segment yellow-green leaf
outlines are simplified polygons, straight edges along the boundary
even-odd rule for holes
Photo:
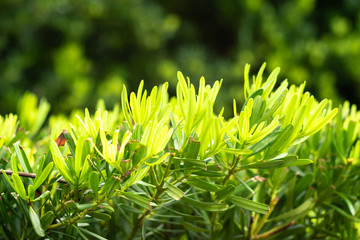
[[[45,233],[41,225],[40,219],[35,211],[31,205],[29,208],[29,214],[31,222],[35,231],[40,237],[44,237],[45,235]]]

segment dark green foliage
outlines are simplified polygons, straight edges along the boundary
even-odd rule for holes
[[[243,75],[243,65],[248,62],[258,68],[265,60],[272,69],[280,65],[291,82],[297,84],[307,81],[308,86],[318,98],[332,98],[337,105],[343,98],[359,103],[360,55],[360,21],[358,11],[360,4],[358,0],[331,1],[317,0],[279,1],[250,0],[238,1],[192,1],[116,0],[50,1],[44,0],[24,1],[2,0],[0,4],[0,77],[1,81],[0,96],[0,110],[2,114],[15,111],[17,100],[28,90],[46,98],[51,104],[55,113],[70,112],[73,108],[94,107],[98,98],[105,98],[107,104],[114,105],[119,99],[122,83],[126,83],[131,90],[135,90],[140,80],[145,78],[147,89],[166,81],[172,81],[170,94],[175,92],[174,72],[179,69],[196,79],[206,72],[208,79],[226,79],[217,106],[229,105],[233,97],[242,99],[242,86],[236,84]],[[229,117],[231,111],[226,109],[225,115]]]

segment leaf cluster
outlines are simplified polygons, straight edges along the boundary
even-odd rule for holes
[[[278,237],[282,234],[312,238],[323,235],[341,238],[348,238],[356,235],[359,228],[359,197],[351,188],[360,188],[358,181],[358,166],[360,155],[358,113],[355,106],[350,108],[348,103],[338,109],[332,107],[331,101],[325,99],[319,102],[308,92],[304,92],[305,84],[289,87],[286,80],[276,88],[276,82],[279,69],[275,69],[267,79],[263,79],[264,64],[257,75],[249,79],[249,64],[245,68],[245,104],[239,109],[234,99],[233,111],[234,116],[228,120],[223,117],[223,110],[219,113],[214,112],[214,104],[222,83],[218,80],[211,87],[201,78],[197,92],[191,81],[179,72],[175,98],[169,98],[166,83],[147,92],[142,81],[137,92],[128,94],[125,85],[121,95],[121,103],[112,110],[107,110],[101,100],[93,116],[86,108],[84,113],[76,113],[64,120],[55,116],[48,126],[41,127],[50,109],[44,99],[37,108],[36,100],[22,101],[20,120],[14,114],[0,118],[0,140],[1,169],[0,230],[5,236],[17,239],[62,238],[122,238],[133,239],[138,237],[154,239],[162,238],[215,239],[231,238],[250,239],[265,239]],[[334,226],[333,222],[340,222],[345,219],[350,220]],[[27,119],[34,115],[38,118]]]

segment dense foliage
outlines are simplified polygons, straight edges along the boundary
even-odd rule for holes
[[[338,104],[344,99],[359,103],[360,55],[360,0],[329,1],[321,0],[306,0],[284,1],[279,0],[197,1],[111,0],[106,1],[94,0],[73,1],[67,0],[39,0],[27,1],[1,0],[0,5],[0,112],[4,114],[15,111],[17,101],[27,89],[48,100],[56,113],[69,112],[75,108],[89,107],[93,110],[98,98],[104,98],[111,107],[119,101],[122,83],[126,83],[127,87],[132,90],[136,89],[141,79],[146,79],[145,85],[148,89],[165,81],[171,82],[169,91],[174,95],[176,82],[172,76],[175,71],[180,70],[197,80],[205,72],[208,80],[224,78],[221,95],[218,101],[219,106],[230,105],[233,97],[242,98],[242,86],[237,83],[242,76],[243,66],[248,62],[258,69],[265,60],[271,68],[282,66],[283,71],[293,84],[298,84],[307,81],[307,87],[319,98],[331,98]],[[226,109],[224,115],[230,118],[231,112]]]
[[[37,98],[30,94],[24,95],[18,107],[18,115],[11,114],[0,117],[1,194],[0,203],[0,239],[38,239],[42,237],[53,239],[89,238],[100,239],[132,239],[136,238],[163,239],[310,239],[318,238],[335,239],[354,239],[360,232],[360,196],[359,165],[360,161],[359,122],[360,115],[355,106],[350,107],[347,102],[337,110],[327,98],[319,102],[308,92],[304,91],[305,85],[296,86],[284,81],[277,87],[276,82],[280,69],[275,69],[265,81],[262,76],[266,65],[261,66],[258,75],[249,78],[250,66],[246,64],[244,87],[245,104],[241,106],[234,100],[232,118],[223,118],[223,110],[214,113],[214,104],[223,82],[216,81],[212,86],[205,84],[205,78],[200,78],[198,90],[179,71],[175,97],[169,99],[167,82],[149,91],[144,89],[144,82],[140,83],[137,93],[130,93],[123,87],[120,106],[116,105],[113,110],[106,110],[104,102],[99,100],[95,115],[91,115],[87,109],[83,112],[74,112],[68,117],[51,115],[48,124],[43,126],[50,105],[43,99],[37,106]]]

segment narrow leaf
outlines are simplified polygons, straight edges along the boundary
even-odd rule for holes
[[[102,240],[107,240],[107,239],[99,235],[87,230],[83,228],[78,227],[77,229],[78,229],[83,232],[97,239]]]
[[[171,197],[178,201],[179,200],[184,196],[184,192],[175,186],[169,183],[166,183],[166,188],[165,192]]]
[[[40,221],[43,228],[45,230],[51,225],[53,221],[55,216],[53,212],[51,211],[46,212],[41,218]]]
[[[14,182],[15,191],[19,194],[22,199],[26,201],[26,197],[27,199],[25,188],[22,181],[21,180],[18,174],[14,174],[13,173],[12,178]]]
[[[31,205],[29,208],[29,214],[31,222],[35,231],[40,237],[44,237],[45,235],[45,233],[41,225],[40,220],[37,214]]]
[[[193,177],[189,177],[186,183],[192,186],[205,190],[205,191],[216,192],[219,190],[219,187],[214,184],[210,183],[199,178]]]
[[[226,148],[222,148],[221,151],[232,154],[237,155],[248,155],[252,153],[252,151],[248,149],[242,149]]]
[[[297,159],[297,160],[284,164],[287,166],[301,166],[311,164],[313,163],[313,161],[309,159]]]
[[[291,221],[295,220],[299,218],[311,208],[314,203],[314,200],[311,198],[309,198],[298,207],[285,213],[273,218],[272,218],[267,221],[280,221],[282,220]]]
[[[89,215],[95,218],[99,219],[103,221],[109,221],[111,219],[111,215],[97,211],[92,211],[94,212],[90,212]]]
[[[240,197],[233,195],[231,195],[227,197],[227,201],[228,200],[237,206],[251,211],[263,214],[267,214],[267,213],[269,209],[268,205],[250,200],[245,198]]]
[[[77,177],[80,177],[81,167],[82,158],[83,152],[83,147],[85,139],[85,138],[82,134],[78,139],[76,144],[75,155],[75,173]]]
[[[35,179],[34,183],[33,185],[35,190],[41,186],[41,185],[47,178],[51,172],[53,168],[54,163],[52,162],[51,161],[41,173],[40,175],[38,172],[37,177],[39,174],[39,177]]]
[[[3,169],[1,169],[2,173],[3,176],[10,186],[15,190],[15,188],[14,184],[13,184],[8,176]]]
[[[20,148],[19,142],[16,142],[14,145],[14,147],[16,155],[17,156],[22,167],[25,172],[32,173],[32,170],[30,164],[24,151],[21,149]]]
[[[199,209],[207,211],[216,212],[221,211],[225,211],[228,207],[228,205],[227,204],[217,203],[204,202],[192,199],[192,198],[187,197],[183,197],[182,200],[185,203],[193,206]]]
[[[130,201],[133,202],[138,205],[146,209],[150,210],[151,206],[156,206],[156,204],[152,202],[148,201],[150,200],[146,198],[138,194],[137,194],[130,192],[122,192],[122,196],[123,196]]]
[[[92,171],[89,177],[89,184],[91,188],[95,195],[99,194],[98,193],[99,187],[99,176],[97,172],[93,171],[93,173]]]
[[[235,189],[234,185],[227,185],[227,186],[220,190],[215,193],[215,195],[217,200],[222,200],[226,198],[227,196],[233,193]]]

